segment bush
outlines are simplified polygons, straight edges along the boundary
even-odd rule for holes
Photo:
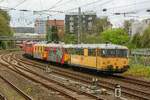
[[[126,33],[124,29],[118,28],[114,29],[110,29],[105,31],[101,33],[101,41],[104,42],[110,42],[114,44],[118,44],[122,45],[126,43],[128,43],[129,39],[129,37],[127,33]]]
[[[136,76],[141,77],[145,77],[149,78],[150,76],[150,66],[147,66],[147,67],[143,65],[138,64],[135,64],[131,65],[129,70],[123,74],[126,75],[135,76],[138,77]]]

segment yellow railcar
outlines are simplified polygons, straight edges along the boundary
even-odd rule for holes
[[[66,48],[69,55],[68,58],[68,64],[76,65],[81,67],[90,68],[88,69],[93,69],[106,72],[119,73],[125,72],[129,67],[128,64],[128,48],[124,46],[117,45],[111,44],[79,44],[77,45],[65,45],[64,48]]]

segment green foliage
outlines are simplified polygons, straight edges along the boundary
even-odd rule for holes
[[[52,35],[51,37],[52,34],[51,27],[47,27],[46,40],[49,42],[53,41],[51,39]]]
[[[131,26],[131,21],[127,20],[125,20],[124,23],[124,29],[128,34]]]
[[[4,16],[0,14],[0,36],[12,36],[13,34],[7,20],[3,17]]]
[[[97,43],[101,43],[100,38],[100,34],[91,34],[93,35],[88,34],[86,35],[84,35],[84,39],[83,39],[82,43],[87,43],[92,44]]]
[[[0,14],[4,17],[7,22],[8,25],[10,21],[10,17],[7,12],[1,9],[0,10]]]
[[[141,42],[140,44],[141,38],[141,37],[139,33],[135,34],[132,38],[132,40],[130,44],[131,46],[132,44],[131,48],[140,48],[141,46]]]
[[[7,12],[0,9],[0,36],[13,36],[13,33],[9,25],[10,19],[10,17]],[[12,42],[12,41],[0,41],[0,48],[5,49],[10,47],[10,45],[11,47],[13,43]]]
[[[46,38],[48,42],[53,42],[51,41],[55,42],[58,42],[59,40],[58,34],[58,30],[56,26],[51,26],[53,27],[48,27],[47,32]]]
[[[52,30],[51,28],[52,32],[52,41],[57,42],[59,41],[58,32],[58,30],[56,26],[52,26]]]
[[[139,33],[135,34],[132,38],[132,40],[130,44],[135,45],[131,48],[150,48],[150,26],[143,32],[144,33],[140,35]]]
[[[114,44],[120,44],[121,45],[128,42],[129,41],[129,37],[127,33],[125,32],[126,31],[120,28],[116,28],[118,29],[109,29],[101,33],[101,42],[110,42]]]
[[[82,44],[83,43],[91,43],[89,44],[99,43],[112,42],[114,44],[121,44],[121,45],[128,42],[129,41],[129,37],[128,35],[123,29],[119,28],[117,29],[109,29],[105,31],[100,34],[95,34],[89,35],[91,34],[85,34],[87,33],[83,34]],[[65,43],[77,43],[77,35],[75,34],[66,34],[64,39]]]
[[[107,17],[103,18],[97,18],[94,23],[93,27],[93,31],[92,34],[84,33],[80,34],[83,36],[81,36],[82,40],[81,38],[81,43],[101,43],[100,33],[104,31],[105,30],[110,28],[112,24],[110,22]],[[77,43],[77,34],[71,33],[66,33],[64,37],[64,42],[67,43]],[[95,33],[97,34],[94,34]]]
[[[64,42],[68,44],[76,44],[77,42],[77,35],[76,34],[68,33],[69,34],[65,34],[64,38]]]
[[[110,20],[109,22],[107,17],[103,18],[97,18],[93,27],[96,33],[100,33],[107,29],[111,27],[111,25]]]
[[[144,48],[150,48],[150,25],[144,32],[142,36],[141,37],[141,47]]]
[[[123,74],[126,75],[133,76],[138,77],[136,76],[141,77],[150,77],[150,66],[147,67],[143,65],[135,64],[133,65],[131,65],[129,70]]]

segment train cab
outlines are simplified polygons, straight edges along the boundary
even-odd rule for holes
[[[93,69],[106,72],[119,73],[125,72],[129,67],[128,64],[128,48],[124,46],[115,45],[111,44],[91,44],[93,45],[87,44],[82,44],[78,45],[70,46],[70,48],[66,48],[70,55],[70,60],[69,62],[70,64],[79,66],[91,69]]]

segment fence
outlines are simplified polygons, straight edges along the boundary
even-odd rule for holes
[[[137,49],[131,50],[130,57],[130,63],[133,64],[141,64],[146,66],[150,66],[150,49],[148,48],[146,49]]]

